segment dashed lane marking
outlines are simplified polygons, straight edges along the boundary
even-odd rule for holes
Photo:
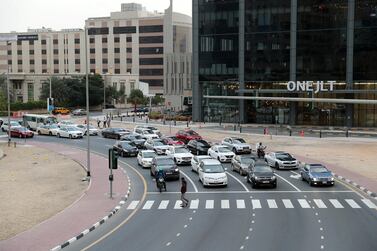
[[[159,209],[167,209],[169,202],[169,200],[162,200],[158,208]]]
[[[148,210],[151,209],[154,203],[155,202],[151,200],[147,200],[142,209],[144,210]]]
[[[345,201],[353,208],[362,208],[352,199],[346,199]]]
[[[245,201],[243,200],[236,200],[237,208],[242,209],[246,208],[245,203]]]
[[[136,200],[138,201],[132,201],[128,207],[127,208],[128,210],[132,210],[136,209],[136,208],[140,201]]]
[[[205,208],[208,209],[214,209],[214,200],[206,200]]]
[[[299,203],[302,208],[311,208],[311,207],[307,201],[308,200],[302,199],[298,199],[298,201]]]
[[[336,199],[331,199],[329,200],[332,205],[336,208],[344,208],[342,204]]]
[[[267,201],[269,208],[278,208],[278,207],[275,200],[273,199],[268,199]]]
[[[224,209],[229,209],[230,208],[229,201],[230,200],[221,200],[221,208]]]
[[[367,206],[372,209],[377,209],[377,207],[371,200],[367,199],[362,199],[361,201]]]
[[[320,199],[313,199],[314,203],[316,204],[318,208],[327,208],[327,207],[324,202]]]
[[[252,208],[254,209],[258,209],[262,208],[261,205],[260,200],[254,199],[252,201]]]
[[[287,208],[294,208],[293,204],[292,204],[291,200],[287,199],[283,199],[282,201],[286,209]]]

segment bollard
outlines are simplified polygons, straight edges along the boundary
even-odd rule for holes
[[[135,117],[133,117],[133,123],[135,123]]]
[[[242,133],[242,126],[239,127],[239,132]]]
[[[120,116],[121,122],[123,121],[123,116]]]
[[[236,131],[236,127],[237,127],[235,123],[234,125],[234,131]]]
[[[174,120],[174,126],[176,126],[176,120]]]
[[[347,128],[346,132],[346,136],[348,139],[349,135],[349,130]]]
[[[164,126],[166,124],[166,120],[164,118],[163,123]]]
[[[187,124],[186,126],[188,129],[189,125],[189,120],[187,120]]]
[[[319,137],[322,138],[322,131],[320,129]]]
[[[14,142],[14,148],[16,148],[16,142]]]
[[[149,121],[148,120],[148,116],[146,119],[146,120],[147,125]]]
[[[289,136],[292,136],[292,130],[289,130]]]

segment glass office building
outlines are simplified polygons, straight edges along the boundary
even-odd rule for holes
[[[319,98],[377,100],[377,0],[193,0],[193,117],[195,121],[255,123],[337,126],[377,127],[377,104],[352,104],[324,102],[242,99],[234,96],[261,97]],[[318,92],[307,90],[293,91],[286,89],[289,81],[299,82],[308,81],[336,81],[333,91],[322,91]]]

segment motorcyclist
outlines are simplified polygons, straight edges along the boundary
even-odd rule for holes
[[[163,184],[162,184],[164,189],[166,190],[165,176],[165,172],[161,169],[158,169],[157,173],[156,174],[156,184],[159,189],[158,184],[161,177],[163,180]]]
[[[264,157],[264,153],[265,155],[264,151],[266,148],[267,147],[263,145],[262,142],[259,142],[256,147],[258,158],[263,157]]]

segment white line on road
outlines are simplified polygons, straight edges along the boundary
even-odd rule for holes
[[[190,177],[181,170],[180,169],[180,173],[184,175],[189,181],[192,185],[196,193],[198,192],[198,190],[195,184]]]
[[[194,199],[196,200],[191,200],[190,205],[190,209],[198,209],[199,203],[199,199]]]
[[[162,200],[158,208],[159,209],[167,209],[169,202],[169,200]]]
[[[289,193],[304,193],[302,194],[309,193],[356,193],[353,191],[348,190],[330,191],[321,191],[317,190],[309,191],[272,191],[268,190],[270,191],[249,191],[251,192],[243,191],[205,191],[191,192],[187,192],[187,194],[249,194],[247,193],[254,194],[270,194]],[[162,193],[158,192],[147,192],[147,194],[154,195],[159,195]],[[164,192],[164,194],[180,194],[180,192]]]
[[[245,203],[245,201],[243,200],[236,200],[237,208],[242,209],[246,208]]]
[[[324,202],[320,199],[313,199],[313,201],[314,201],[318,208],[327,208],[327,207]]]
[[[291,200],[287,199],[283,199],[282,201],[286,209],[287,208],[294,208],[293,204],[292,204]]]
[[[372,209],[377,209],[377,207],[371,200],[367,199],[362,199],[362,202],[367,206]]]
[[[147,200],[142,209],[144,210],[148,210],[151,209],[152,205],[153,207],[154,201],[152,200]]]
[[[298,201],[301,207],[304,208],[311,208],[308,202],[304,199],[298,199]]]
[[[229,201],[230,200],[221,200],[221,208],[224,209],[229,209],[230,208]]]
[[[352,208],[362,208],[352,199],[345,199],[345,200],[351,207]]]
[[[138,199],[137,201],[132,201],[128,207],[126,208],[129,210],[134,210],[137,206],[139,203]]]
[[[249,190],[245,185],[245,184],[232,174],[228,172],[226,172],[227,174],[233,178],[240,184],[241,184],[241,186],[246,190],[244,191],[249,191]]]
[[[300,192],[302,191],[299,189],[286,179],[279,175],[275,173],[275,175],[286,182],[290,185],[296,190]]]
[[[174,209],[180,209],[183,208],[179,205],[181,205],[181,200],[176,200],[174,207]]]
[[[278,207],[275,200],[273,199],[268,199],[267,201],[269,208],[278,208]]]
[[[330,203],[336,208],[344,208],[340,202],[336,199],[329,199]]]
[[[253,209],[260,209],[261,207],[261,205],[260,200],[254,199],[253,198],[252,203]]]
[[[208,209],[213,209],[214,207],[214,200],[206,200],[205,208]]]

